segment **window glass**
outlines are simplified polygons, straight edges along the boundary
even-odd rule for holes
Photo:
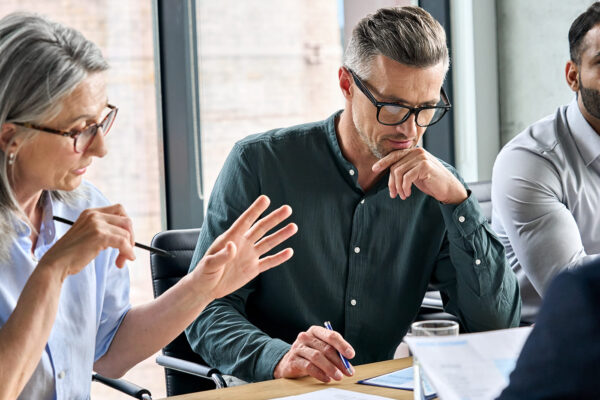
[[[245,1],[223,0],[196,0],[197,13],[202,151],[202,161],[204,192],[207,199],[225,159],[235,142],[251,134],[301,123],[325,119],[343,106],[343,98],[337,84],[337,72],[342,60],[341,18],[344,9],[341,1],[304,0],[253,0]]]

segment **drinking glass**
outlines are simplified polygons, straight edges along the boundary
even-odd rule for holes
[[[458,322],[446,320],[430,320],[428,321],[424,321],[414,322],[411,326],[411,336],[455,336],[459,334],[459,327]],[[413,354],[414,386],[414,400],[425,400],[425,377],[420,368],[417,358]]]

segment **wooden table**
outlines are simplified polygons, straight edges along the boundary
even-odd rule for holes
[[[338,382],[333,380],[327,384],[321,382],[311,377],[296,379],[278,379],[222,389],[213,390],[178,396],[169,397],[170,400],[203,400],[207,399],[216,400],[230,400],[234,399],[253,400],[260,400],[295,395],[333,387],[341,389],[355,391],[397,399],[413,400],[413,392],[409,391],[357,384],[358,380],[369,378],[412,366],[412,357],[356,366],[355,373],[353,377],[346,377]]]

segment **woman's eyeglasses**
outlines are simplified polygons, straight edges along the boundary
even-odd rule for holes
[[[105,136],[111,128],[118,112],[118,107],[108,104],[106,107],[110,109],[110,110],[100,123],[93,123],[80,130],[68,131],[58,130],[50,128],[29,123],[22,123],[16,122],[13,124],[20,126],[53,134],[61,135],[67,137],[71,137],[74,141],[74,151],[77,153],[85,152],[92,142],[99,129],[101,129],[103,135]]]

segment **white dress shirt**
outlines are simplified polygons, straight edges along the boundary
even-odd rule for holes
[[[57,314],[51,333],[36,370],[21,393],[18,399],[89,399],[93,363],[106,352],[126,312],[130,309],[129,296],[129,276],[127,268],[119,269],[114,265],[118,252],[110,248],[103,251],[78,274],[67,277],[62,286]],[[54,215],[74,221],[85,208],[106,206],[110,204],[95,187],[84,181],[81,192],[85,195],[70,205],[51,199],[44,194],[44,215],[35,250],[31,253],[30,227],[21,220],[17,224],[19,234],[12,247],[9,262],[0,262],[0,328],[4,325],[14,309],[20,294],[39,260],[71,226],[53,221]]]
[[[519,134],[504,147],[498,156],[493,169],[492,186],[492,226],[506,247],[506,255],[519,280],[522,299],[522,319],[533,322],[543,295],[553,277],[564,269],[574,267],[583,256],[600,253],[600,226],[596,212],[600,204],[600,135],[585,121],[575,98],[569,105],[558,108],[554,114],[535,123]]]

